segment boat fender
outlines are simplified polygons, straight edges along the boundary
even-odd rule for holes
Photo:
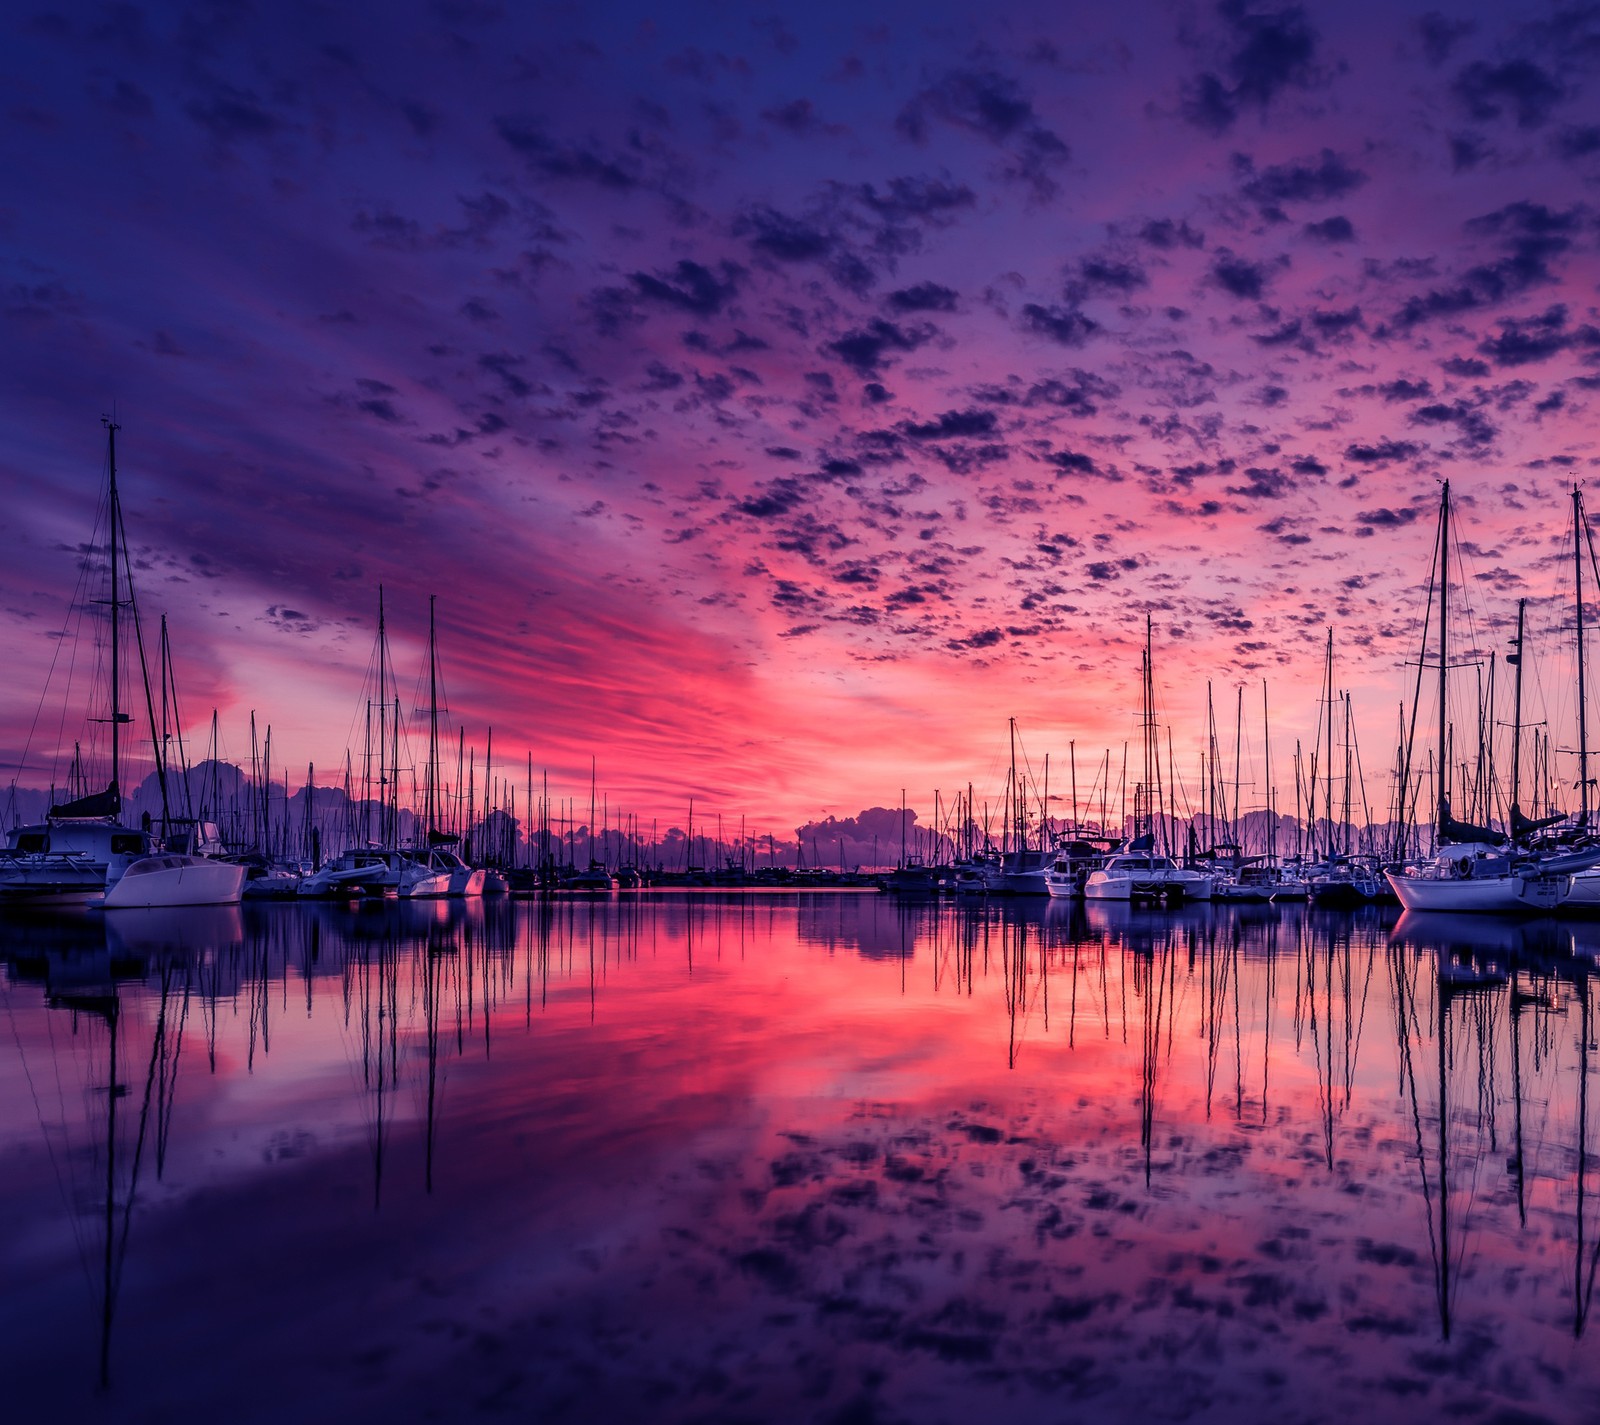
[[[1472,862],[1470,857],[1464,856],[1459,860],[1458,867],[1459,875],[1463,878],[1470,878],[1472,874]]]

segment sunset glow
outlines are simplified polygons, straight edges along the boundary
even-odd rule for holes
[[[338,769],[351,749],[382,584],[407,715],[416,708],[432,594],[452,716],[509,781],[546,770],[563,795],[587,793],[591,755],[611,807],[681,825],[687,801],[780,835],[820,817],[966,787],[998,801],[1012,716],[1035,757],[1093,765],[1137,735],[1139,651],[1152,614],[1163,709],[1185,777],[1198,775],[1209,681],[1229,724],[1239,683],[1255,729],[1267,679],[1283,810],[1294,741],[1313,738],[1329,626],[1376,800],[1414,674],[1440,478],[1453,483],[1475,621],[1462,653],[1503,648],[1520,596],[1558,661],[1571,608],[1570,488],[1593,468],[1600,342],[1594,11],[1476,5],[1441,13],[1379,5],[893,6],[514,6],[443,0],[382,7],[117,6],[17,11],[8,19],[0,243],[8,351],[0,587],[6,618],[0,761],[29,787],[61,780],[74,735],[34,721],[103,481],[102,413],[113,413],[143,614],[169,616],[186,718],[199,736],[217,708],[228,756],[247,759],[250,712],[272,727],[278,767]],[[1541,715],[1566,748],[1574,702],[1547,661]]]

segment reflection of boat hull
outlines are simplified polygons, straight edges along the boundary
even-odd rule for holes
[[[242,865],[181,854],[161,854],[135,860],[105,893],[104,905],[108,909],[228,905],[240,901],[246,871]]]
[[[104,917],[106,944],[117,955],[176,956],[222,950],[241,944],[243,940],[243,913],[238,905],[229,904],[208,906],[129,908]]]

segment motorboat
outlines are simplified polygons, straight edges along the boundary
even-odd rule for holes
[[[453,897],[483,896],[487,874],[484,869],[470,867],[459,854],[446,845],[434,844],[427,853],[427,869],[445,878],[445,889],[441,892],[431,889],[409,893],[423,895],[444,894]]]
[[[0,853],[0,906],[49,907],[95,905],[104,902],[108,881],[119,879],[128,866],[151,853],[154,844],[146,831],[120,824],[120,796],[115,783],[105,792],[51,808],[45,821],[13,829]]]
[[[130,908],[156,908],[227,905],[239,902],[246,873],[243,865],[200,855],[170,852],[159,852],[130,861],[105,891],[103,903],[107,910]]]
[[[1083,893],[1087,900],[1211,901],[1213,893],[1213,879],[1209,874],[1182,867],[1169,857],[1141,849],[1131,849],[1109,856],[1104,865],[1091,872],[1085,880]]]

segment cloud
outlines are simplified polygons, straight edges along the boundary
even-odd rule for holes
[[[1258,172],[1245,155],[1235,155],[1234,168],[1241,180],[1240,192],[1269,215],[1282,219],[1284,204],[1328,202],[1349,195],[1368,181],[1368,174],[1355,168],[1330,148],[1323,148],[1315,161],[1298,161],[1270,166]]]
[[[608,152],[595,140],[579,144],[559,143],[531,121],[508,116],[494,116],[494,129],[501,139],[539,174],[548,179],[592,184],[604,189],[626,192],[637,188],[641,181],[639,163],[630,156]]]
[[[1532,289],[1557,281],[1552,260],[1568,251],[1584,217],[1580,209],[1556,210],[1529,200],[1518,200],[1463,224],[1468,235],[1498,238],[1503,249],[1501,256],[1466,269],[1453,284],[1408,297],[1392,320],[1395,327],[1405,332],[1425,322],[1499,304]]]
[[[1334,215],[1327,218],[1306,224],[1302,229],[1303,234],[1312,240],[1333,245],[1355,241],[1356,234],[1351,219],[1342,215]]]
[[[1221,73],[1206,70],[1185,85],[1181,105],[1182,115],[1193,125],[1217,136],[1231,128],[1246,108],[1264,111],[1281,92],[1292,87],[1307,88],[1317,79],[1314,64],[1318,40],[1303,6],[1294,5],[1276,9],[1255,9],[1244,0],[1222,0],[1216,10],[1224,25],[1222,39],[1225,52]]]
[[[1544,361],[1562,352],[1570,350],[1593,350],[1600,347],[1600,329],[1591,323],[1568,328],[1566,304],[1554,304],[1539,316],[1501,319],[1497,334],[1487,337],[1478,344],[1477,350],[1500,367],[1516,367]]]
[[[703,316],[719,313],[736,293],[740,270],[736,265],[722,262],[717,273],[697,262],[681,258],[672,269],[654,274],[639,272],[631,273],[629,280],[640,297],[658,304]]]
[[[1210,269],[1210,275],[1215,285],[1232,296],[1244,300],[1261,300],[1269,274],[1267,264],[1251,262],[1223,248],[1214,260]]]
[[[952,312],[956,310],[958,294],[955,290],[932,282],[923,282],[908,288],[900,289],[889,293],[885,300],[892,311],[902,314],[918,312]]]
[[[1101,330],[1100,325],[1074,307],[1030,303],[1023,306],[1021,325],[1024,330],[1042,336],[1059,345],[1072,348],[1081,347]]]
[[[921,441],[979,437],[993,434],[997,428],[997,419],[993,411],[973,409],[964,411],[947,411],[931,422],[902,422],[898,428],[909,439]]]
[[[825,349],[863,376],[876,375],[891,352],[911,352],[924,345],[938,333],[930,324],[906,326],[880,319],[874,319],[865,326],[853,330],[826,344]]]
[[[1367,465],[1383,465],[1402,460],[1410,460],[1421,452],[1421,447],[1411,442],[1386,439],[1375,443],[1351,443],[1345,448],[1344,457],[1348,460]]]
[[[1031,99],[1024,95],[1014,80],[988,68],[950,70],[902,109],[895,124],[902,136],[918,144],[928,143],[930,123],[936,120],[977,135],[1009,152],[1012,160],[1002,168],[1003,176],[1026,184],[1037,201],[1053,198],[1057,187],[1052,173],[1071,156],[1068,146],[1036,115]]]
[[[977,194],[967,185],[924,176],[904,176],[891,179],[881,189],[874,183],[863,183],[856,191],[861,202],[878,215],[893,222],[915,221],[933,227],[945,227],[960,214],[974,208]]]
[[[1533,129],[1542,126],[1566,93],[1558,80],[1539,65],[1527,59],[1513,59],[1500,64],[1491,64],[1481,61],[1466,66],[1457,76],[1452,86],[1452,93],[1469,117],[1479,122],[1486,122],[1510,115],[1521,129]]]

